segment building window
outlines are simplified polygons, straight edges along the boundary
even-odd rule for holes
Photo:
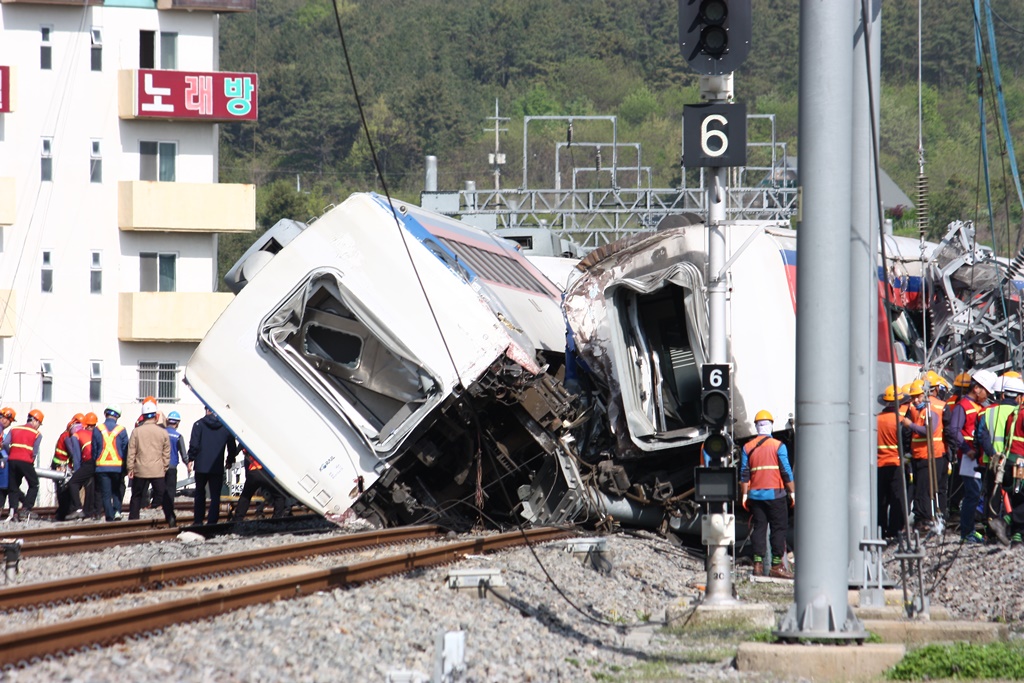
[[[41,291],[45,293],[53,293],[53,287],[52,252],[48,250],[43,250],[42,255],[41,280]]]
[[[96,139],[91,140],[90,165],[90,183],[102,183],[102,168],[101,141]]]
[[[89,401],[95,403],[102,401],[101,389],[102,377],[102,361],[94,360],[89,363],[90,366]]]
[[[139,145],[140,155],[140,180],[148,181],[174,182],[176,174],[176,143],[170,142],[140,141]]]
[[[140,361],[138,366],[139,376],[139,397],[140,402],[144,397],[151,396],[157,398],[158,402],[177,402],[177,362]]]
[[[155,31],[140,30],[140,37],[139,69],[151,69],[155,68]]]
[[[41,394],[40,398],[41,402],[50,403],[53,399],[52,395],[53,385],[52,361],[46,360],[42,360],[40,369],[41,381]]]
[[[102,28],[94,27],[91,31],[91,70],[95,72],[102,72]]]
[[[101,255],[101,251],[92,251],[91,255],[90,278],[90,292],[94,294],[102,293],[102,278]]]
[[[140,253],[140,292],[176,292],[176,254],[166,253]]]
[[[177,68],[177,33],[165,32],[161,32],[160,37],[160,69],[172,70]]]
[[[51,41],[53,29],[49,26],[41,26],[41,33],[40,60],[40,68],[43,70],[52,70],[52,48]]]
[[[50,137],[44,137],[41,141],[41,180],[47,182],[52,181],[53,175],[53,139]]]

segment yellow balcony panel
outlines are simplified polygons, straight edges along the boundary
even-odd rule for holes
[[[0,177],[0,225],[11,225],[15,222],[16,208],[15,179],[12,177]]]
[[[217,12],[241,12],[254,11],[256,7],[256,0],[157,0],[157,9],[162,10],[184,10],[191,11],[195,10]]]
[[[14,336],[16,331],[15,318],[16,320],[16,294],[15,290],[0,290],[0,338],[10,338]]]
[[[243,233],[255,230],[255,186],[250,184],[190,183],[143,181],[119,181],[118,213],[120,230],[133,231],[189,232],[216,232]]]
[[[125,342],[200,342],[232,299],[234,294],[215,292],[121,292],[119,298],[118,339]]]

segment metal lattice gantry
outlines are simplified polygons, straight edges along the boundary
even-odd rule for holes
[[[691,212],[704,217],[707,211],[704,171],[681,169],[682,186],[675,188],[642,187],[641,176],[646,173],[650,184],[651,169],[642,165],[640,144],[619,142],[616,116],[528,116],[524,118],[522,184],[519,188],[476,189],[476,183],[467,183],[467,188],[458,191],[421,193],[421,204],[426,208],[487,228],[546,227],[586,248],[597,247],[632,233],[654,229],[665,216]],[[797,211],[797,192],[786,154],[786,143],[777,141],[774,115],[748,115],[748,122],[768,122],[770,132],[761,138],[747,142],[750,165],[730,172],[731,186],[727,188],[727,220],[788,221]],[[529,126],[534,121],[567,121],[570,140],[556,143],[554,158],[555,188],[530,188]],[[607,150],[609,163],[571,167],[571,188],[562,189],[563,151],[570,146],[587,149]],[[611,139],[581,141],[572,140],[573,121],[607,121],[611,129]],[[619,187],[618,182],[625,173],[638,178],[634,187]],[[620,157],[626,148],[631,165],[619,165]],[[595,182],[589,187],[581,187],[580,175]]]

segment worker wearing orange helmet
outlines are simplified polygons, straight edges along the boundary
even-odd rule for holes
[[[96,490],[95,479],[96,464],[93,454],[93,439],[98,417],[93,411],[83,415],[81,427],[67,442],[69,455],[74,472],[68,483],[72,511],[67,516],[68,520],[88,518],[98,519],[101,512]],[[82,495],[84,489],[84,510],[82,504]]]
[[[54,448],[54,453],[50,466],[51,470],[67,472],[70,477],[69,466],[69,459],[67,442],[73,433],[81,429],[81,422],[84,416],[82,413],[76,413],[68,423],[65,429],[59,435]],[[55,494],[57,505],[55,516],[56,521],[64,521],[71,509],[70,492],[66,481],[54,480]]]
[[[769,530],[772,555],[770,575],[777,578],[792,579],[794,575],[782,565],[782,560],[786,552],[786,536],[788,529],[788,506],[795,506],[795,491],[793,477],[785,444],[772,437],[773,417],[767,410],[761,410],[753,417],[757,435],[744,444],[741,457],[740,482],[742,506],[751,512],[753,518],[752,545],[755,576],[763,573],[763,558],[767,550],[765,538]]]
[[[32,518],[32,510],[35,504],[39,485],[38,476],[35,470],[35,464],[38,460],[42,437],[39,430],[44,420],[44,414],[37,409],[31,409],[25,424],[12,427],[3,437],[3,448],[9,455],[10,478],[9,485],[10,506],[12,511],[11,519],[16,522],[26,521]],[[28,489],[22,500],[20,486],[23,480],[28,482]]]

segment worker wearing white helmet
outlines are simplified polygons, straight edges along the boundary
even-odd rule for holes
[[[954,406],[950,415],[948,434],[953,452],[960,457],[959,473],[963,484],[963,498],[960,508],[960,533],[962,543],[984,543],[984,537],[975,530],[976,509],[981,499],[982,483],[982,473],[987,462],[987,456],[976,440],[979,421],[985,405],[994,394],[998,383],[998,377],[990,370],[981,369],[974,372],[967,392]]]
[[[983,491],[990,495],[986,495],[985,518],[988,526],[1004,545],[1011,545],[1012,539],[1003,519],[1001,482],[996,482],[992,468],[1000,455],[1006,452],[1012,438],[1013,416],[1019,409],[1021,399],[1024,394],[1024,382],[1012,372],[1005,374],[997,379],[997,390],[1000,394],[1000,400],[987,408],[981,415],[976,431],[976,443],[989,467],[985,472]]]

